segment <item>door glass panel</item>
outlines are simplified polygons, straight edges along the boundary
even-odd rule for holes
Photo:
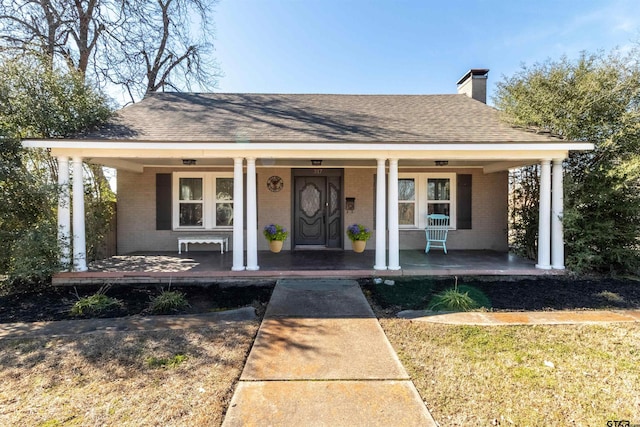
[[[330,185],[329,183],[329,198],[330,202],[329,207],[330,215],[335,215],[339,208],[339,192],[335,185],[331,183]]]
[[[203,183],[202,178],[180,178],[180,200],[202,200],[203,192]]]
[[[217,195],[216,196],[217,200],[233,200],[233,178],[216,178],[216,191]]]
[[[300,202],[302,211],[309,217],[316,215],[321,208],[320,191],[314,184],[307,184],[301,192],[301,200]]]

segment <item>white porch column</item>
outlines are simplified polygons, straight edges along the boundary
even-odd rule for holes
[[[388,189],[389,187],[388,204],[389,244],[389,261],[388,270],[400,270],[401,268],[399,261],[399,230],[398,207],[398,159],[389,159],[389,168]]]
[[[540,180],[539,211],[539,225],[538,248],[538,262],[535,268],[546,269],[551,269],[550,260],[550,249],[551,229],[550,225],[551,219],[551,173],[550,160],[546,159],[541,161]]]
[[[565,268],[564,263],[564,247],[563,226],[562,222],[563,214],[563,174],[562,159],[553,159],[552,166],[552,204],[551,227],[551,246],[552,268],[562,270]]]
[[[73,221],[73,255],[74,271],[82,272],[87,270],[86,257],[85,213],[84,196],[83,169],[83,163],[82,158],[78,156],[74,156],[72,161],[73,165],[73,207],[72,211]]]
[[[257,205],[256,182],[256,158],[247,158],[247,265],[246,269],[254,271],[259,270],[257,254]]]
[[[233,231],[233,260],[232,271],[241,271],[245,269],[244,264],[244,223],[243,225],[244,210],[243,195],[244,197],[243,182],[243,158],[234,158],[234,208]]]
[[[71,234],[71,202],[69,180],[70,175],[69,170],[69,158],[65,156],[60,156],[57,158],[58,166],[58,188],[59,186],[57,219],[58,229],[58,244],[61,250],[60,259],[61,264],[68,270],[71,266],[71,242],[70,238]]]
[[[375,264],[373,268],[377,270],[387,270],[386,261],[386,206],[385,169],[386,159],[377,159],[376,199],[376,235]]]

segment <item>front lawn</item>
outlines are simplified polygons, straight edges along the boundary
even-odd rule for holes
[[[139,332],[101,332],[64,337],[0,339],[0,426],[78,426],[82,425],[149,426],[220,425],[259,325],[257,321],[223,323],[212,321],[206,328]]]
[[[582,426],[606,426],[609,420],[628,420],[631,424],[640,422],[640,327],[636,324],[624,324],[560,326],[512,326],[488,327],[444,325],[398,319],[380,319],[381,324],[401,360],[437,422],[444,426],[494,425],[541,426],[561,425]]]

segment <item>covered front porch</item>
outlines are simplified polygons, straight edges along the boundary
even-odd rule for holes
[[[519,276],[562,274],[562,270],[543,270],[536,267],[534,261],[524,259],[512,254],[502,252],[453,250],[446,254],[436,251],[425,254],[423,250],[400,250],[400,271],[374,270],[375,251],[360,253],[338,250],[316,250],[312,251],[285,251],[278,253],[260,250],[261,269],[254,271],[232,271],[233,254],[229,252],[222,254],[216,251],[195,251],[179,254],[175,252],[147,252],[117,256],[91,263],[87,272],[61,272],[53,278],[54,285],[109,284],[122,283],[139,284],[191,284],[222,281],[252,281],[262,279],[297,277],[355,277],[440,276],[496,276],[500,275]]]

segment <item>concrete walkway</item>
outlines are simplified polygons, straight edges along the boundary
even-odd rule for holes
[[[351,280],[300,280],[286,279],[278,281],[259,331],[230,404],[223,426],[360,426],[436,426],[434,421],[387,339],[357,283]]]

